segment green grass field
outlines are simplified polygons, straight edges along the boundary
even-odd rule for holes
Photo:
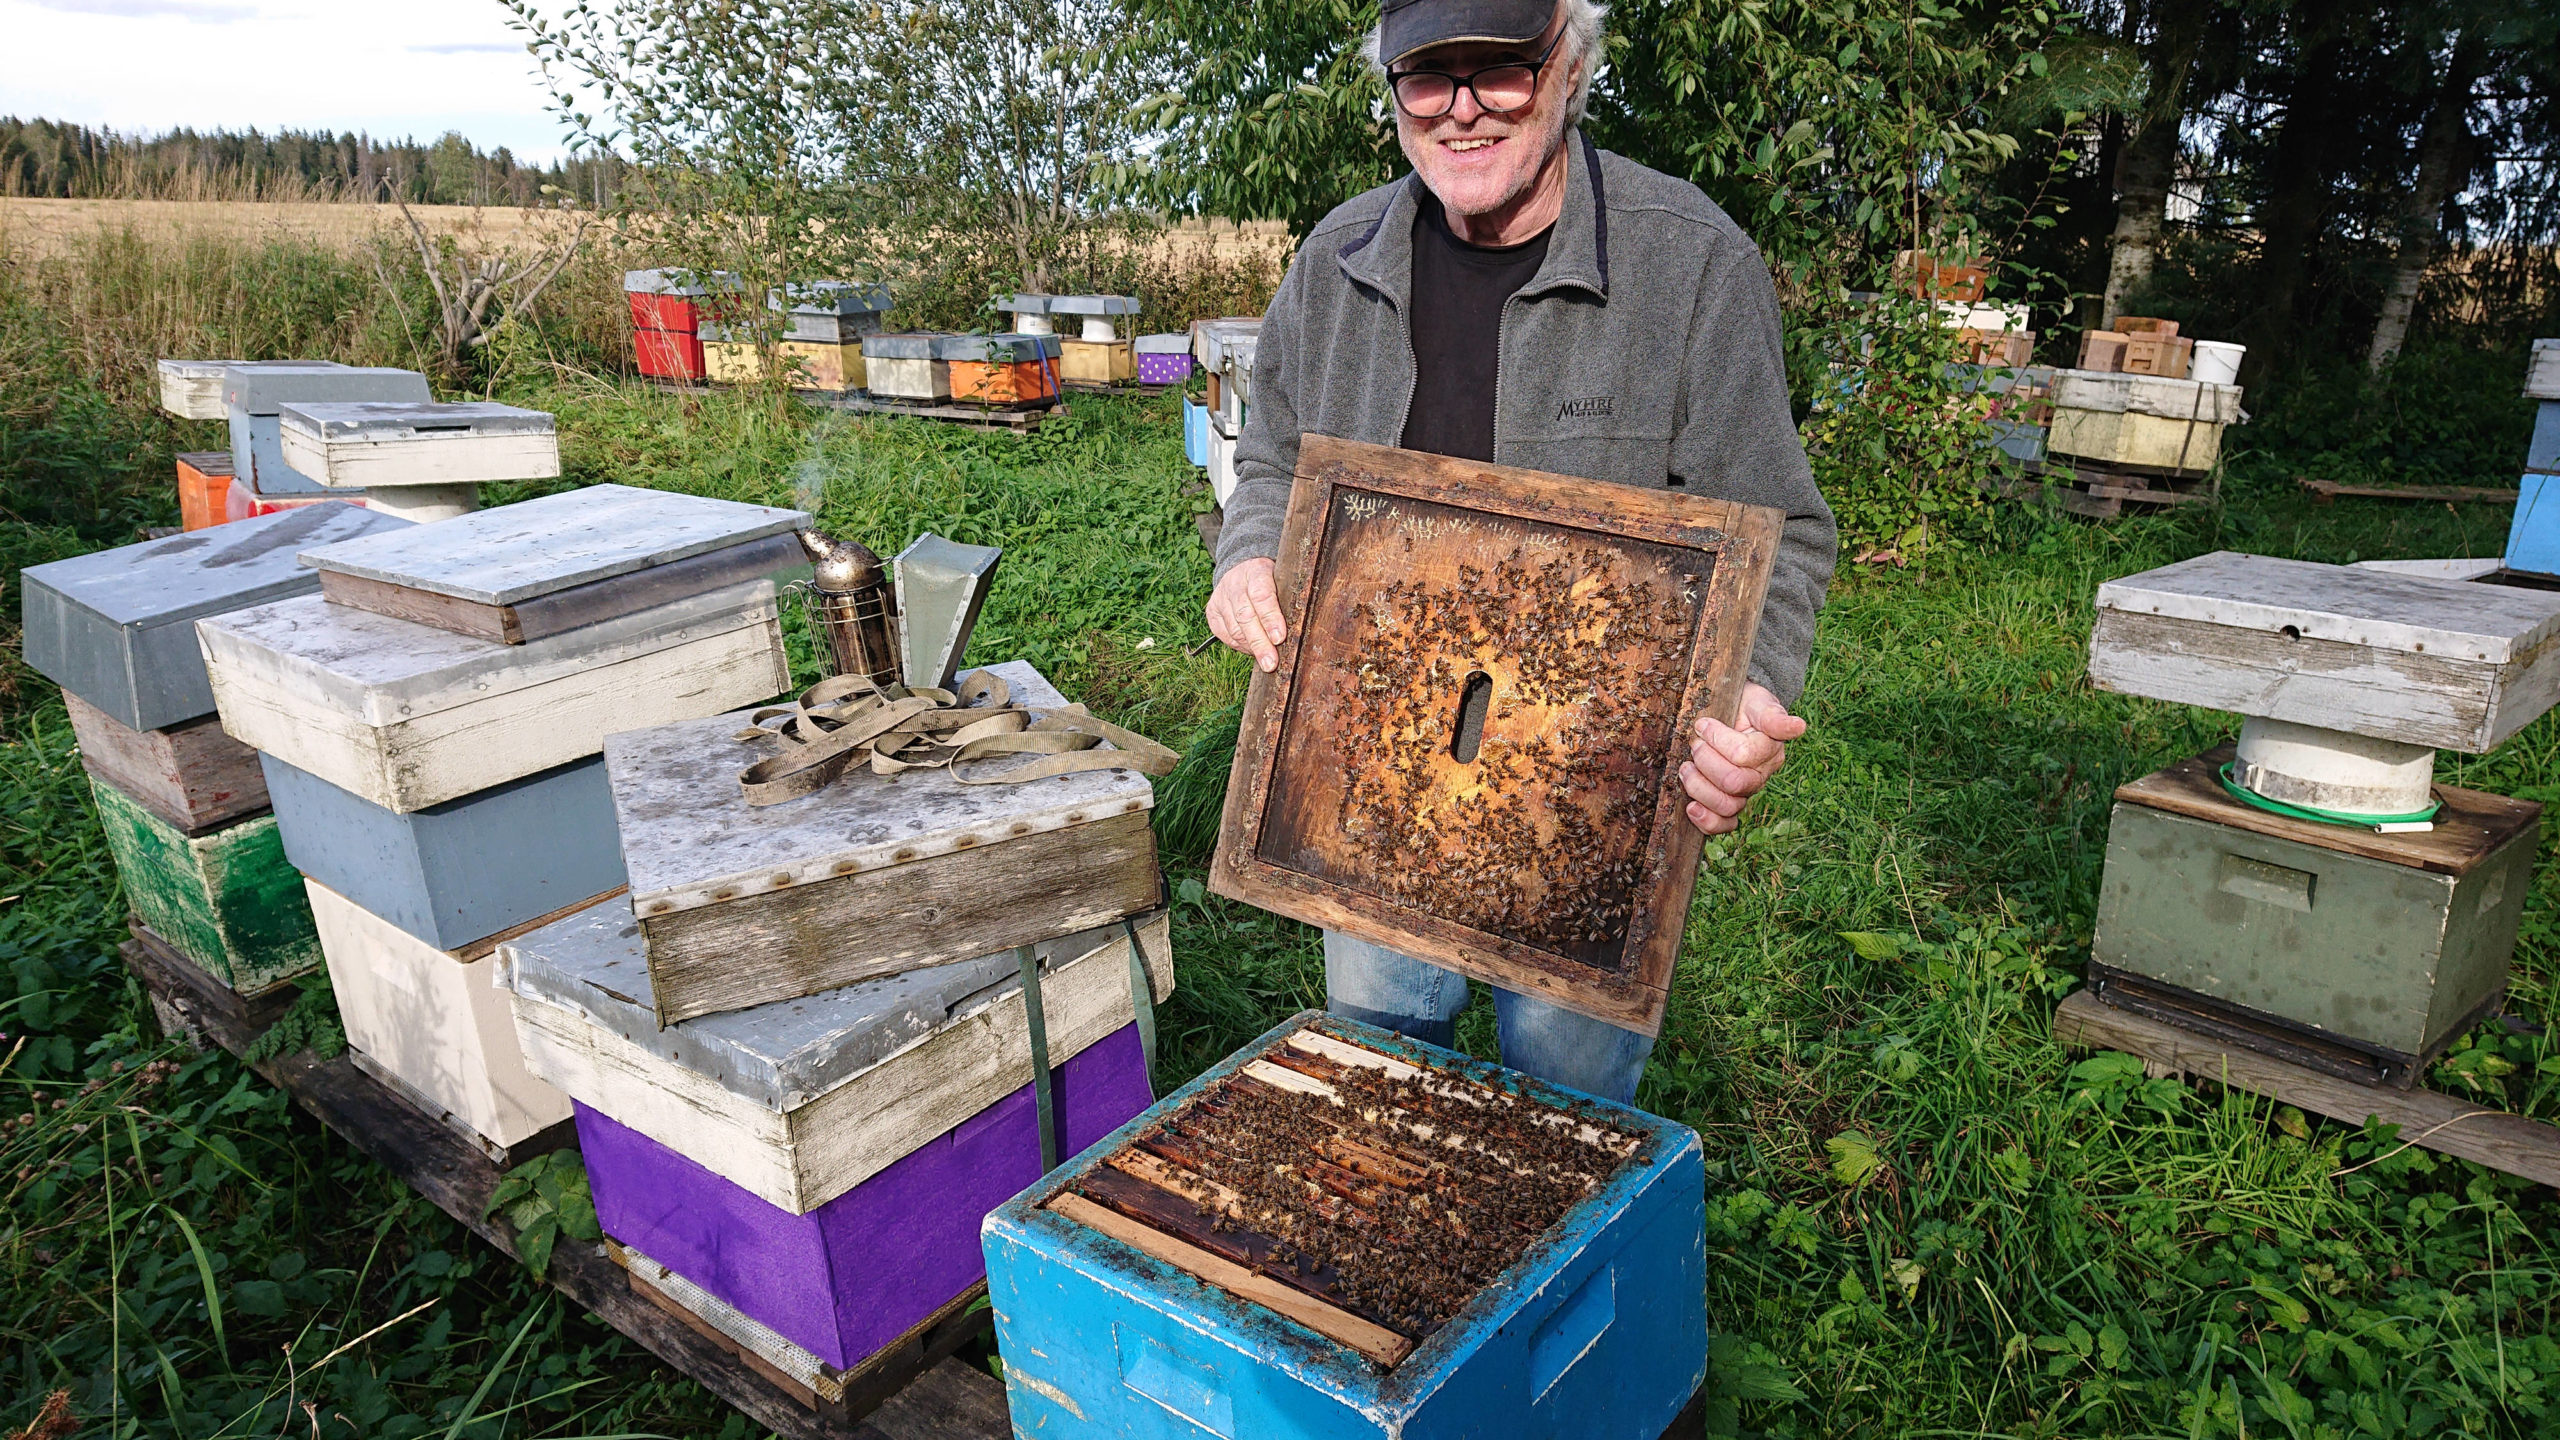
[[[1992,545],[1933,554],[1929,571],[1844,571],[1823,617],[1803,740],[1741,834],[1710,844],[1663,1040],[1639,1103],[1698,1127],[1707,1146],[1716,1428],[1749,1436],[2560,1436],[2553,1195],[2243,1095],[2148,1079],[2130,1057],[2069,1055],[2051,1042],[2049,1016],[2085,957],[2112,787],[2228,734],[2232,718],[2092,692],[2083,673],[2091,594],[2100,580],[2222,546],[2318,560],[2495,553],[2504,507],[2300,502],[2272,464],[2242,467],[2222,511],[2096,525],[2012,512]],[[112,956],[124,912],[56,695],[11,659],[0,670],[0,1054],[1,1435],[64,1389],[84,1436],[751,1435],[742,1419],[480,1246],[229,1060],[169,1047]],[[1027,440],[896,421],[825,421],[757,397],[688,398],[565,378],[500,394],[562,415],[572,482],[616,480],[764,501],[815,500],[829,528],[891,549],[922,529],[1008,549],[972,658],[1027,657],[1101,712],[1201,754],[1165,790],[1180,990],[1163,1016],[1168,1085],[1323,994],[1313,932],[1204,894],[1198,815],[1224,774],[1217,740],[1246,679],[1241,661],[1198,646],[1209,567],[1169,400],[1077,400],[1074,417]],[[22,331],[0,327],[8,567],[131,537],[137,523],[171,514],[165,456],[214,437],[81,389]],[[2528,908],[2510,1011],[2525,1027],[2483,1026],[2433,1079],[2482,1103],[2560,1120],[2560,1052],[2540,1031],[2560,985],[2560,885],[2544,865]],[[2560,798],[2560,723],[2543,721],[2487,759],[2444,758],[2443,779],[2547,801]],[[1491,1010],[1480,1001],[1460,1026],[1469,1049],[1491,1053]],[[0,619],[14,652],[15,574]]]

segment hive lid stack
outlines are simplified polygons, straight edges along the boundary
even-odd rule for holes
[[[554,418],[547,413],[489,402],[425,403],[286,403],[279,412],[283,461],[305,478],[331,490],[352,490],[368,494],[370,507],[417,522],[449,519],[478,508],[478,484],[553,478],[561,472]]]
[[[351,367],[321,362],[248,364],[228,368],[224,380],[224,401],[231,431],[234,475],[228,509],[233,519],[278,507],[330,497],[362,501],[362,492],[333,491],[294,470],[282,455],[282,408],[288,404],[367,402],[422,404],[433,399],[422,374],[387,368]]]
[[[1204,419],[1206,464],[1214,497],[1221,506],[1232,493],[1236,485],[1235,452],[1249,405],[1252,364],[1262,321],[1258,316],[1195,321],[1192,327],[1192,353],[1208,377],[1208,403]]]
[[[2537,339],[2531,350],[2524,395],[2538,402],[2537,416],[2505,552],[2506,568],[2541,576],[2560,576],[2560,339]]]
[[[25,658],[31,667],[60,683],[129,902],[154,943],[206,977],[213,993],[253,1000],[319,963],[318,950],[298,879],[285,862],[256,755],[222,731],[193,624],[197,619],[316,590],[318,578],[294,560],[304,546],[409,528],[407,523],[334,502],[37,566],[22,571]]]
[[[2539,805],[2432,783],[2436,748],[2486,753],[2553,705],[2560,680],[2560,593],[2221,552],[2101,585],[2089,672],[2098,687],[2242,714],[2238,741],[2118,789],[2090,969],[2100,997],[2349,1078],[2404,1085],[2503,995],[2538,835]]]
[[[524,1068],[505,1001],[491,987],[498,943],[621,892],[623,865],[601,751],[604,733],[625,724],[687,719],[774,694],[788,686],[771,576],[796,565],[801,512],[601,485],[402,531],[301,552],[322,593],[234,614],[200,632],[227,732],[258,748],[286,854],[303,874],[349,1041],[364,1066],[503,1161],[566,1138],[568,1100]]]
[[[1017,1434],[1093,1434],[1171,1440],[1202,1435],[1372,1436],[1419,1440],[1492,1435],[1659,1436],[1703,1380],[1708,1351],[1700,1141],[1689,1128],[1357,1023],[1305,1013],[1284,1023],[996,1211],[985,1225],[989,1289]]]
[[[1000,953],[659,1028],[641,934],[626,900],[614,899],[506,944],[498,980],[511,994],[522,1048],[534,1070],[577,1101],[579,1137],[601,1223],[611,1237],[701,1293],[680,1298],[699,1314],[705,1300],[747,1316],[784,1348],[763,1353],[787,1371],[849,1371],[968,1292],[983,1272],[976,1235],[983,1215],[1041,1171],[1028,1017],[1016,957]],[[1149,1096],[1132,999],[1128,935],[1118,925],[1039,944],[1046,1040],[1069,1145],[1088,1144],[1146,1106]],[[1152,992],[1172,989],[1168,927],[1160,911],[1136,922]]]
[[[1091,768],[1018,783],[965,783],[948,768],[848,769],[825,785],[774,804],[750,804],[740,773],[767,753],[738,741],[743,714],[611,735],[605,749],[632,895],[508,946],[518,1025],[536,1066],[580,1101],[579,1130],[607,1234],[839,1368],[854,1365],[977,1282],[977,1223],[1006,1194],[1046,1168],[1044,1149],[1081,1147],[1145,1107],[1149,1097],[1141,1016],[1173,981],[1148,812],[1152,786],[1135,768]],[[1018,704],[1054,713],[1066,703],[1028,664],[988,667]]]

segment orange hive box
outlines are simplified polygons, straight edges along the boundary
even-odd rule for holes
[[[1058,338],[1053,335],[1005,334],[985,336],[955,336],[935,341],[935,358],[947,360],[953,402],[1011,406],[1042,403],[1057,398]]]
[[[2085,371],[2115,372],[2123,370],[2126,349],[2130,336],[2119,331],[2092,331],[2084,333],[2078,368]]]
[[[229,451],[180,453],[176,457],[175,467],[183,531],[193,531],[224,523],[229,519],[226,509],[234,469],[232,456]]]

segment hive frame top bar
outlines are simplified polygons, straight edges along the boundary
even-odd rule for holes
[[[491,605],[510,605],[545,594],[804,527],[812,520],[807,512],[611,484],[587,487],[479,512],[418,529],[406,544],[350,544],[311,549],[300,556],[304,565]]]
[[[1510,1318],[1502,1298],[1539,1292],[1562,1276],[1593,1234],[1638,1195],[1702,1154],[1697,1134],[1686,1125],[1544,1082],[1385,1030],[1310,1010],[1288,1019],[1194,1079],[990,1215],[985,1228],[991,1239],[1005,1232],[1063,1238],[1088,1255],[1106,1255],[1159,1303],[1206,1315],[1238,1349],[1279,1360],[1295,1376],[1361,1411],[1411,1414]],[[1316,1338],[1279,1314],[1204,1283],[1169,1293],[1151,1273],[1158,1264],[1046,1207],[1058,1196],[1073,1190],[1161,1119],[1235,1076],[1301,1030],[1309,1030],[1458,1080],[1486,1084],[1562,1110],[1574,1104],[1594,1113],[1593,1119],[1638,1140],[1634,1151],[1505,1272],[1385,1373],[1345,1346]]]
[[[2301,637],[2496,665],[2522,660],[2560,630],[2560,594],[2221,551],[2101,584],[2096,607],[2278,633],[2290,629]]]
[[[831,869],[868,870],[976,845],[1098,820],[1152,806],[1152,784],[1136,770],[1093,770],[1017,785],[964,785],[943,768],[882,775],[857,765],[818,792],[771,806],[750,806],[737,784],[738,773],[770,751],[733,740],[751,710],[697,721],[611,735],[604,742],[636,912],[647,919],[775,890],[776,874],[823,881]],[[1039,709],[1061,708],[1065,699],[1025,661],[983,667],[1008,681],[1016,703]]]

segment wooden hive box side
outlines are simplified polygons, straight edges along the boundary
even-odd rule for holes
[[[223,733],[216,716],[208,715],[158,730],[133,730],[69,692],[63,694],[84,767],[93,776],[112,785],[182,832],[198,833],[268,809],[269,796],[257,753]]]
[[[111,785],[92,780],[99,818],[134,912],[173,948],[240,995],[252,997],[316,968],[323,960],[299,874],[286,862],[272,816],[253,817],[201,836],[187,837]]]

